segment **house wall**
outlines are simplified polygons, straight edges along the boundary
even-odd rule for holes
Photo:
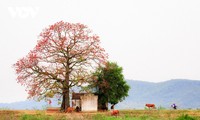
[[[98,105],[98,96],[96,96],[92,94],[87,94],[85,95],[84,95],[80,97],[81,99],[81,110],[84,111],[97,111]]]
[[[81,107],[81,101],[79,100],[72,100],[72,107],[76,108],[77,106],[80,107]]]

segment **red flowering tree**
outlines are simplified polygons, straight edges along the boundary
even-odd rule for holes
[[[41,99],[54,96],[60,94],[62,98],[61,110],[65,111],[70,105],[69,102],[70,88],[74,86],[80,86],[84,83],[91,79],[92,73],[100,64],[105,64],[107,59],[107,55],[104,49],[100,47],[100,43],[99,36],[92,34],[91,30],[85,25],[78,23],[74,24],[66,22],[60,21],[44,29],[43,32],[39,35],[39,39],[36,46],[29,52],[27,56],[23,57],[14,64],[14,67],[18,76],[17,78],[17,82],[25,86],[30,98],[34,98]]]

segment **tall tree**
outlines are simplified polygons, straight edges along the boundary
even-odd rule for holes
[[[94,76],[96,79],[96,80],[93,85],[96,87],[96,92],[99,98],[98,99],[100,109],[105,109],[107,103],[110,103],[114,105],[121,101],[122,101],[128,96],[128,92],[130,88],[129,86],[124,79],[124,77],[122,73],[122,67],[120,67],[116,64],[118,63],[108,62],[107,62],[105,66],[101,67],[95,72]]]
[[[70,105],[70,96],[70,88],[74,86],[79,86],[91,79],[91,73],[100,65],[106,63],[107,55],[104,49],[100,47],[100,43],[99,36],[92,34],[91,30],[85,25],[78,23],[75,24],[66,22],[60,21],[44,29],[39,36],[39,39],[36,46],[28,54],[28,55],[18,60],[14,65],[16,72],[17,76],[17,82],[25,86],[30,98],[35,98],[42,99],[48,97],[52,97],[59,94],[62,98],[61,110],[66,110]]]

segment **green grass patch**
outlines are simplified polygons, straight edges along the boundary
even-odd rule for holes
[[[175,120],[197,120],[197,118],[190,116],[187,114],[183,115],[182,115]]]
[[[46,111],[36,110],[36,114],[33,115],[29,114],[23,114],[21,115],[20,120],[66,120],[66,117],[59,115],[46,115],[45,112]]]
[[[100,114],[98,114],[93,116],[93,120],[160,120],[158,119],[157,118],[146,115],[141,116],[137,117],[129,116],[130,115],[118,116],[108,116]]]
[[[56,116],[58,117],[54,116],[42,115],[33,115],[25,114],[21,116],[20,119],[21,120],[68,120],[63,116],[58,116],[60,117]]]

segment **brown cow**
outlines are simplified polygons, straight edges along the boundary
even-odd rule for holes
[[[155,104],[146,104],[145,106],[149,108],[150,109],[151,108],[155,109],[155,107],[156,109]]]
[[[74,108],[72,107],[68,107],[66,111],[68,113],[72,113],[74,110]]]
[[[112,116],[115,116],[119,115],[119,110],[112,110],[111,113]]]

